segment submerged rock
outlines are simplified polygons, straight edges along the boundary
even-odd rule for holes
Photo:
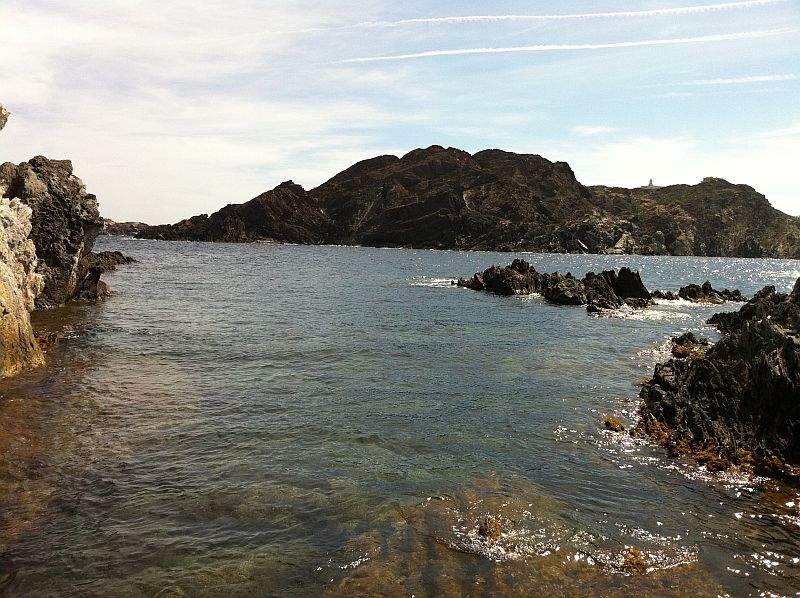
[[[36,273],[36,255],[34,245],[28,237],[31,227],[31,209],[17,200],[0,199],[0,378],[10,376],[43,363],[43,357],[30,324],[30,312],[34,307],[35,299],[43,287],[42,276]]]
[[[96,237],[102,228],[103,222],[99,214],[96,196],[86,193],[84,183],[72,173],[72,163],[68,160],[50,160],[40,155],[27,162],[17,165],[6,163],[0,165],[0,186],[4,187],[4,196],[11,198],[17,198],[32,209],[30,237],[34,243],[38,259],[38,272],[44,277],[44,290],[36,301],[36,308],[41,309],[61,305],[77,297],[81,289],[80,262],[91,250]]]
[[[632,307],[641,308],[652,304],[650,294],[642,282],[639,273],[624,267],[617,273],[611,270],[597,274],[590,272],[582,279],[578,279],[570,273],[539,273],[527,261],[517,258],[508,267],[493,266],[473,275],[471,279],[458,278],[456,285],[474,290],[483,290],[502,295],[525,295],[535,293],[541,294],[548,302],[559,305],[587,305],[588,311],[598,311],[604,309],[616,309],[626,304]]]
[[[648,436],[677,454],[690,454],[713,469],[721,469],[733,464],[752,466],[760,473],[793,477],[800,475],[800,278],[790,294],[777,293],[773,287],[766,287],[737,312],[717,314],[710,319],[723,333],[723,338],[713,346],[688,334],[673,340],[673,358],[655,367],[653,378],[644,384],[641,393],[640,421],[635,433]]]

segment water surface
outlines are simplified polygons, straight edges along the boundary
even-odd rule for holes
[[[788,291],[800,273],[799,261],[623,256],[532,255],[360,248],[178,243],[101,238],[98,249],[119,249],[141,261],[107,277],[116,295],[103,305],[74,307],[40,317],[39,326],[58,327],[66,320],[71,330],[49,356],[50,366],[0,387],[0,594],[15,596],[488,595],[526,595],[547,590],[552,596],[797,595],[800,576],[800,498],[795,491],[734,476],[711,476],[691,463],[667,459],[662,450],[604,430],[605,415],[633,422],[639,383],[666,354],[669,337],[690,329],[718,338],[704,322],[716,308],[672,302],[623,318],[593,318],[580,308],[551,306],[534,297],[500,297],[452,287],[449,280],[524,256],[541,271],[586,272],[625,265],[640,270],[647,287],[674,290],[686,283],[705,281],[751,294],[767,283]],[[497,518],[506,534],[491,546],[475,532],[486,515]]]

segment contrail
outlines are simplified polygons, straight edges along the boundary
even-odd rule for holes
[[[358,63],[426,58],[478,54],[515,53],[536,52],[569,51],[626,48],[701,43],[760,38],[798,31],[794,28],[784,28],[785,29],[764,30],[683,38],[661,39],[592,44],[553,44],[507,47],[499,47],[469,48],[449,50],[435,50],[404,54],[353,58],[334,62],[333,64]]]
[[[752,83],[775,82],[797,80],[798,76],[794,74],[786,74],[782,75],[767,75],[732,78],[721,78],[702,80],[697,80],[673,83],[669,86],[703,86],[724,85],[747,84]]]
[[[322,32],[360,28],[388,28],[430,24],[455,24],[481,22],[525,21],[547,21],[610,18],[641,17],[669,15],[682,15],[742,8],[749,8],[786,2],[789,0],[745,0],[734,2],[694,6],[636,11],[586,13],[552,15],[489,15],[455,16],[406,19],[394,21],[369,21],[339,26],[310,28],[299,30],[280,32],[272,32],[279,34],[292,34]]]

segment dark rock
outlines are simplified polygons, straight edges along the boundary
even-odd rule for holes
[[[140,232],[150,228],[150,225],[140,222],[116,222],[110,219],[104,219],[104,227],[100,234],[126,236],[135,236]]]
[[[677,293],[670,291],[666,291],[656,290],[651,293],[651,297],[654,299],[670,300],[674,300],[681,299]]]
[[[673,341],[674,358],[656,366],[653,378],[642,386],[641,420],[636,433],[651,437],[677,454],[691,454],[713,469],[724,468],[732,463],[754,467],[758,471],[774,475],[798,475],[800,465],[800,279],[791,294],[777,293],[773,287],[766,287],[737,312],[718,314],[711,319],[723,333],[723,338],[714,346],[686,334]]]
[[[524,295],[539,292],[541,276],[527,261],[520,259],[515,259],[511,265],[505,267],[493,266],[481,273],[476,273],[469,281],[459,277],[456,285],[476,290],[484,290],[502,295]]]
[[[617,295],[626,300],[633,299],[639,299],[649,303],[651,299],[649,291],[645,287],[638,272],[633,272],[629,267],[622,267],[617,275],[614,285],[614,289]]]
[[[679,297],[692,302],[701,303],[721,304],[727,301],[743,301],[745,299],[738,290],[731,291],[727,289],[721,291],[714,289],[709,281],[707,281],[701,285],[691,284],[681,288],[678,293]]]
[[[639,274],[631,272],[629,268],[622,268],[619,275],[613,271],[605,271],[599,274],[590,271],[583,279],[578,279],[570,273],[563,275],[557,272],[550,274],[538,273],[526,260],[516,259],[507,267],[493,266],[469,279],[459,278],[454,284],[474,290],[484,290],[502,295],[518,295],[540,293],[547,302],[559,305],[587,305],[587,311],[595,313],[601,310],[617,309],[626,304],[636,308],[643,308],[652,304],[649,293],[642,283]]]
[[[17,166],[7,162],[0,167],[0,186],[6,186],[5,197],[18,198],[33,209],[31,237],[34,243],[38,259],[37,271],[44,276],[44,289],[35,302],[39,309],[60,305],[77,297],[80,292],[82,282],[79,270],[81,259],[90,252],[96,237],[102,228],[103,222],[99,215],[96,197],[87,193],[81,180],[72,174],[72,163],[68,160],[52,160],[39,156]]]
[[[558,273],[554,273],[547,278],[547,283],[543,291],[543,296],[548,302],[560,305],[571,305],[575,306],[587,304],[587,297],[584,284],[569,273],[563,276]]]

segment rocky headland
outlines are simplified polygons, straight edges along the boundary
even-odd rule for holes
[[[669,449],[671,453],[691,455],[711,469],[722,469],[735,464],[772,476],[783,476],[797,480],[800,475],[800,278],[791,293],[778,293],[773,286],[767,286],[737,311],[716,314],[709,321],[717,326],[724,336],[714,345],[687,334],[673,340],[673,358],[656,366],[653,377],[642,386],[641,394],[640,421],[633,434],[649,437]]]
[[[103,224],[95,195],[87,194],[83,182],[73,174],[71,161],[67,160],[52,160],[39,156],[17,165],[7,162],[0,165],[0,298],[2,312],[0,319],[0,379],[44,363],[42,353],[30,323],[30,312],[34,309],[48,309],[76,300],[94,301],[108,296],[108,288],[100,279],[100,273],[114,268],[117,263],[130,263],[122,256],[90,253]],[[0,105],[0,130],[8,118],[8,112]]]
[[[244,204],[231,204],[210,215],[199,215],[171,225],[136,227],[134,235],[152,239],[237,242],[265,241],[476,250],[800,258],[800,218],[789,216],[773,208],[765,197],[746,185],[737,185],[718,178],[706,178],[700,184],[628,189],[581,185],[567,163],[550,161],[538,155],[512,153],[494,149],[471,154],[458,149],[433,146],[412,151],[402,157],[386,155],[359,162],[314,189],[306,190],[290,180]]]

